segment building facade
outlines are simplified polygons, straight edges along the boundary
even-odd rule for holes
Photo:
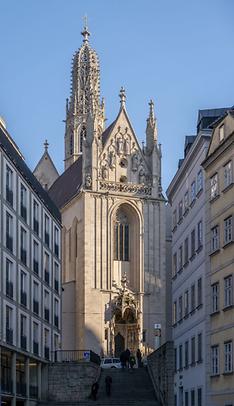
[[[72,92],[66,108],[65,151],[65,172],[55,181],[50,190],[50,195],[61,210],[63,229],[63,285],[64,289],[63,314],[63,348],[68,349],[91,349],[100,354],[118,354],[128,346],[133,352],[139,347],[147,353],[159,345],[159,340],[155,338],[155,327],[159,328],[165,341],[165,302],[166,298],[165,283],[165,200],[162,194],[161,181],[161,152],[157,137],[157,125],[152,101],[147,122],[145,147],[141,149],[126,110],[126,95],[123,87],[120,92],[120,109],[117,117],[109,127],[105,130],[104,101],[100,102],[100,78],[98,58],[95,51],[90,47],[88,30],[85,26],[83,33],[83,44],[74,57],[72,73]]]
[[[206,350],[207,356],[207,397],[206,404],[210,406],[229,406],[234,405],[234,360],[233,356],[234,324],[234,286],[233,277],[234,251],[233,247],[234,239],[234,176],[233,172],[234,158],[234,110],[230,110],[219,120],[215,124],[209,149],[203,165],[206,175],[206,191],[207,223],[206,230],[207,242],[206,246],[207,256],[207,342]]]
[[[201,164],[205,158],[209,145],[211,134],[210,123],[217,119],[226,109],[219,109],[215,110],[201,110],[198,115],[197,136],[185,136],[184,159],[179,161],[179,168],[167,191],[168,198],[171,205],[172,217],[172,317],[175,363],[174,387],[175,405],[194,406],[206,405],[206,370],[205,353],[206,331],[206,296],[205,292],[206,280],[205,221],[206,223],[204,171]]]
[[[28,168],[21,153],[4,126],[0,122],[0,220],[1,224],[0,245],[1,274],[0,281],[0,370],[1,382],[0,403],[6,405],[33,405],[40,399],[41,393],[43,369],[47,362],[52,359],[53,351],[59,347],[61,322],[60,298],[61,294],[61,253],[60,246],[61,236],[60,213],[52,201]]]

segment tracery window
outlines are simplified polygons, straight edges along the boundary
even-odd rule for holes
[[[126,215],[123,211],[119,210],[116,214],[116,217],[114,225],[114,259],[120,261],[129,261],[129,226],[128,219]]]
[[[83,150],[83,143],[84,139],[86,136],[86,130],[85,126],[83,126],[80,132],[79,148],[80,152],[84,151]]]

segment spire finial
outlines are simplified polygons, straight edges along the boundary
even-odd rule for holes
[[[149,103],[150,108],[149,117],[150,120],[154,120],[155,118],[154,107],[154,103],[152,99],[151,99]]]
[[[125,107],[126,100],[126,96],[124,87],[122,86],[120,90],[120,91],[119,95],[120,99],[121,108]]]
[[[49,144],[47,140],[47,138],[44,143],[45,152],[49,151],[48,150]]]
[[[83,42],[86,43],[89,41],[90,32],[88,30],[88,19],[86,14],[83,18],[84,22],[84,28],[82,32],[81,33],[83,37],[84,37]]]

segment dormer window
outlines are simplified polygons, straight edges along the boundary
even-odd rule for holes
[[[221,143],[224,139],[224,124],[220,126],[219,129],[219,140]]]

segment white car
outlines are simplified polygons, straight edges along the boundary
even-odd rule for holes
[[[121,368],[121,363],[119,358],[103,358],[101,361],[101,368],[105,369],[114,368],[119,368],[117,369]]]

